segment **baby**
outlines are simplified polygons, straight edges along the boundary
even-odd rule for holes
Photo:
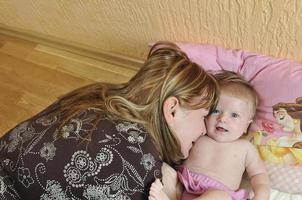
[[[217,199],[222,200],[226,199],[239,200],[245,200],[248,196],[246,190],[239,190],[239,188],[244,170],[248,174],[254,192],[254,196],[253,200],[269,200],[269,179],[263,163],[255,147],[248,141],[240,137],[246,133],[249,126],[253,119],[258,102],[257,94],[253,88],[240,76],[235,73],[227,71],[223,71],[215,75],[221,88],[221,94],[217,106],[208,116],[206,120],[207,130],[207,134],[199,139],[194,145],[188,158],[178,172],[178,177],[184,187],[182,195],[182,200],[197,199],[208,199],[212,200]],[[160,180],[156,180],[151,186],[149,200],[158,199],[169,199],[167,195],[161,191],[162,187]]]

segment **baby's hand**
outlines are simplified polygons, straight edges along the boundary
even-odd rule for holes
[[[147,199],[152,200],[169,200],[167,196],[163,191],[163,186],[160,180],[158,179],[157,179],[152,183],[149,193],[149,198]]]

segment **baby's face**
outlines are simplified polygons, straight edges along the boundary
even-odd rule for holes
[[[242,136],[246,132],[249,125],[252,121],[252,117],[253,113],[252,104],[249,100],[242,98],[235,97],[229,94],[224,94],[223,91],[218,102],[217,107],[207,118],[206,121],[207,131],[207,135],[211,138],[219,142],[231,142],[236,140]]]

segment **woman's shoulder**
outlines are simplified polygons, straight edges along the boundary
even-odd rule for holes
[[[154,145],[151,137],[148,131],[143,125],[139,123],[121,119],[116,119],[109,117],[105,113],[99,120],[99,121],[96,125],[93,136],[99,143],[107,142],[109,140],[114,139],[127,146],[127,148],[134,152],[145,150],[149,151],[156,155],[159,154]]]

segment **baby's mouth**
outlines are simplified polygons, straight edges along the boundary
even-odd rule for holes
[[[217,131],[224,132],[228,132],[228,130],[222,127],[218,126],[216,128]]]

